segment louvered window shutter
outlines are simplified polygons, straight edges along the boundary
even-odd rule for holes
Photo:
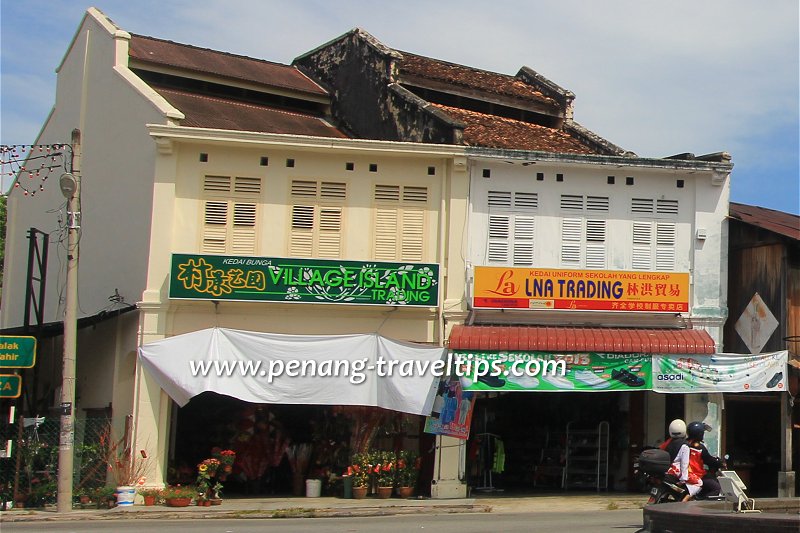
[[[661,271],[672,271],[675,269],[676,255],[676,225],[673,223],[660,222],[656,224],[656,245],[655,249],[656,261],[656,270]]]
[[[332,258],[338,258],[341,254],[341,245],[342,211],[341,207],[321,207],[320,212],[319,240],[318,251],[319,257]]]
[[[606,220],[596,220],[588,219],[586,222],[586,267],[592,269],[606,269]]]
[[[337,182],[305,180],[293,180],[291,184],[292,208],[292,216],[289,243],[289,255],[300,257],[313,257],[336,258],[341,257],[343,206],[339,205],[328,205],[332,203],[343,203],[347,196],[347,185],[343,182]]]
[[[375,258],[379,260],[410,261],[422,262],[424,254],[425,218],[425,206],[428,200],[428,187],[376,184],[374,190],[375,227],[374,232],[375,240],[373,244]]]
[[[292,256],[305,257],[311,257],[313,254],[313,250],[315,211],[315,206],[311,205],[294,205],[292,208],[292,220],[290,242],[290,253]]]
[[[203,190],[206,196],[212,196],[204,203],[204,225],[202,245],[202,252],[221,254],[230,253],[238,255],[252,255],[256,252],[257,207],[258,203],[254,201],[240,201],[241,197],[259,198],[261,191],[261,178],[253,177],[236,177],[208,175],[204,177]]]
[[[510,215],[489,215],[488,242],[488,254],[487,263],[507,264],[509,259]]]
[[[578,218],[564,218],[562,221],[562,237],[561,260],[563,265],[568,266],[580,266],[581,260],[582,225],[583,220]]]
[[[635,270],[652,270],[652,246],[653,240],[652,236],[653,230],[653,224],[649,222],[634,221],[632,228],[633,237],[632,248],[632,265]]]

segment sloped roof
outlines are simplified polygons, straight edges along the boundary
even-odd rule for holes
[[[563,130],[556,129],[531,123],[438,104],[430,104],[465,124],[463,136],[463,141],[466,145],[493,148],[582,154],[597,154],[598,150],[587,145]]]
[[[402,83],[402,75],[409,75],[442,82],[465,88],[506,96],[549,104],[556,106],[556,101],[545,95],[529,84],[516,77],[443,61],[406,52],[401,52],[403,59],[399,65]]]
[[[734,219],[775,233],[796,240],[800,240],[800,216],[761,207],[731,202],[729,209],[729,216]]]
[[[131,35],[129,50],[129,58],[139,61],[199,73],[211,74],[231,79],[257,83],[262,85],[320,96],[329,96],[325,90],[295,67],[252,58],[139,35]]]
[[[186,118],[181,122],[182,126],[243,131],[304,135],[324,137],[349,138],[345,134],[318,116],[285,110],[272,107],[217,97],[213,97],[180,90],[156,87],[154,89],[172,105],[183,112]]]

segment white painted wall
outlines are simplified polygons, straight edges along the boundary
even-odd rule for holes
[[[139,299],[145,284],[146,275],[155,146],[144,125],[153,122],[166,122],[164,115],[123,77],[132,75],[124,65],[115,65],[116,56],[127,58],[127,34],[116,29],[97,10],[91,9],[85,18],[58,71],[56,104],[37,141],[41,144],[69,142],[73,128],[81,128],[83,148],[82,173],[82,233],[80,243],[79,284],[79,316],[93,315],[109,306],[109,298],[117,289],[127,303],[134,303]],[[27,260],[27,229],[33,227],[52,234],[44,321],[60,321],[63,316],[64,269],[66,264],[65,245],[58,242],[65,217],[63,209],[64,199],[59,189],[57,175],[45,182],[45,190],[34,197],[24,197],[19,189],[12,189],[8,203],[9,215],[1,328],[22,325],[23,317]]]
[[[712,184],[710,171],[681,171],[661,168],[591,165],[572,163],[539,163],[522,166],[522,161],[509,163],[505,161],[472,160],[470,173],[471,177],[468,260],[473,265],[487,265],[488,220],[487,199],[489,190],[506,190],[538,193],[538,206],[536,211],[534,265],[545,268],[560,268],[561,226],[563,212],[560,208],[561,194],[609,196],[609,212],[605,214],[586,214],[588,218],[607,219],[607,270],[633,270],[631,220],[654,220],[675,221],[677,228],[675,272],[691,272],[690,316],[699,311],[702,318],[725,316],[725,250],[727,245],[725,229],[729,191],[727,178],[721,186]],[[632,198],[649,198],[675,200],[679,202],[679,215],[669,218],[644,215],[640,218],[632,218],[630,207]],[[708,331],[718,342],[721,338],[720,323],[714,322]],[[706,239],[701,241],[695,238],[698,227],[706,231]],[[626,177],[634,177],[634,185],[626,185]],[[544,173],[544,181],[537,181],[536,173]],[[563,182],[557,182],[555,176],[560,173],[564,176]],[[615,176],[615,184],[608,184],[608,176]],[[490,170],[490,178],[483,178],[484,169]],[[684,188],[677,188],[678,179],[684,180]]]

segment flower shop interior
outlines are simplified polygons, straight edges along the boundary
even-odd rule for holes
[[[425,417],[392,411],[377,407],[273,404],[255,404],[212,392],[206,392],[195,397],[183,407],[175,408],[170,437],[170,457],[167,479],[168,484],[195,484],[199,465],[221,449],[234,451],[236,459],[224,482],[225,496],[270,497],[302,496],[306,494],[306,479],[321,480],[320,492],[321,496],[342,496],[343,487],[342,476],[348,473],[358,485],[358,472],[367,464],[391,463],[391,469],[384,473],[396,483],[412,484],[421,495],[430,494],[429,486],[433,473],[433,450],[435,436],[422,432]]]
[[[416,496],[430,497],[430,484],[434,472],[435,436],[425,432],[425,417],[372,407],[271,404],[255,404],[207,391],[175,411],[170,438],[170,461],[167,481],[171,484],[194,484],[198,466],[216,450],[227,449],[235,451],[236,460],[224,483],[225,496],[274,497],[305,494],[305,479],[320,479],[322,496],[342,496],[342,475],[350,474],[358,485],[359,469],[385,461],[388,452],[396,470],[409,469]],[[522,495],[565,490],[638,490],[630,471],[631,457],[644,444],[645,404],[644,392],[566,393],[535,393],[493,392],[476,394],[465,452],[465,475],[472,494],[502,492]],[[683,395],[666,395],[666,420],[683,416]],[[364,480],[374,488],[377,482]]]

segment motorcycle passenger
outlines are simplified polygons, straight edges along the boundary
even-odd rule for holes
[[[675,419],[668,426],[669,438],[662,443],[659,448],[668,452],[670,457],[670,461],[674,462],[676,457],[686,438],[686,423],[680,419]]]
[[[714,473],[724,464],[720,459],[711,455],[703,443],[704,433],[708,427],[702,422],[692,422],[687,427],[687,440],[680,450],[676,458],[680,471],[679,479],[685,483],[689,494],[682,501],[687,501],[693,498],[701,499],[711,494],[719,494],[720,486]],[[706,464],[712,472],[707,472],[705,468]]]

